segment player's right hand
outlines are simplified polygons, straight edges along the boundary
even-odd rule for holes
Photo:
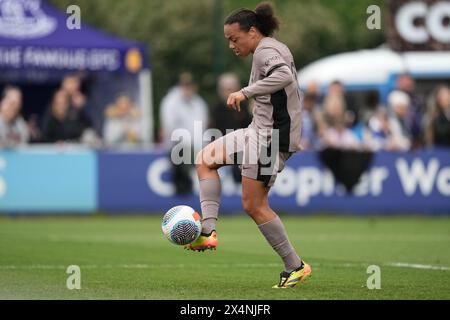
[[[227,102],[227,106],[232,108],[240,112],[240,103],[246,99],[245,95],[240,91],[232,93],[228,96]]]

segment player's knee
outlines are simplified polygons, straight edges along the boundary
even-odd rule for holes
[[[201,170],[202,169],[212,169],[214,164],[214,162],[210,152],[207,148],[202,149],[198,154],[197,152],[196,161],[196,165],[197,169]]]
[[[242,199],[242,205],[245,212],[249,215],[253,217],[253,216],[257,216],[261,211],[261,206],[258,201],[256,201],[249,196],[243,196]]]
[[[216,157],[215,149],[209,145],[208,146],[204,148],[199,152],[198,153],[196,157],[196,163],[198,163],[209,168],[210,168],[214,167],[215,161],[215,155]]]
[[[252,213],[255,209],[255,202],[253,198],[246,192],[243,192],[242,195],[242,205],[243,209],[247,214],[251,215],[251,211]]]

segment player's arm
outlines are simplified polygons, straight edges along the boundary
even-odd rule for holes
[[[291,84],[294,80],[294,76],[289,67],[279,53],[279,52],[271,48],[266,48],[259,51],[254,57],[256,63],[255,64],[258,72],[262,72],[265,76],[265,78],[256,82],[249,86],[248,86],[237,92],[230,94],[227,101],[228,106],[240,111],[240,103],[244,100],[257,96],[265,95],[274,93]]]
[[[270,74],[265,78],[256,82],[255,83],[236,92],[230,94],[227,101],[228,106],[237,110],[240,111],[240,103],[245,100],[253,97],[270,94],[274,93],[291,84],[293,80],[293,76],[290,70],[286,64],[276,66]]]
[[[245,87],[241,91],[247,99],[257,96],[272,94],[290,85],[294,80],[294,76],[290,68],[281,56],[278,51],[270,48],[264,48],[253,58],[256,59],[256,65],[261,73],[265,75],[264,79],[259,80],[249,86]]]

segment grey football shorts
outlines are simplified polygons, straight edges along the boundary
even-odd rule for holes
[[[229,158],[227,163],[238,164],[241,170],[241,175],[251,179],[263,182],[266,187],[272,187],[275,181],[277,174],[283,170],[285,163],[293,153],[291,152],[279,152],[277,143],[273,143],[271,136],[257,131],[252,128],[245,128],[231,132],[220,138],[216,141],[224,144],[226,154]]]

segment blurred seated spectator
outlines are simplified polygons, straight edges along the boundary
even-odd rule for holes
[[[359,141],[353,133],[348,127],[348,118],[346,114],[345,102],[344,101],[343,96],[335,94],[329,94],[325,99],[320,118],[320,129],[321,145],[325,148],[348,149],[355,149],[359,147]]]
[[[109,146],[119,146],[134,145],[142,141],[141,134],[141,120],[139,111],[133,104],[129,97],[124,94],[120,94],[112,105],[108,107],[105,112],[105,122],[103,132],[104,143]]]
[[[320,106],[319,99],[320,101],[319,89],[318,85],[312,82],[307,88],[304,94],[303,101],[302,119],[301,128],[301,146],[306,150],[311,149],[316,149],[318,142],[317,128],[318,124],[317,125],[320,110]]]
[[[83,129],[81,124],[75,120],[69,118],[69,100],[67,94],[63,91],[59,90],[54,95],[49,109],[45,117],[42,133],[44,142],[50,143],[61,142],[79,142],[83,132]]]
[[[410,149],[412,145],[412,136],[411,127],[407,124],[410,116],[410,105],[411,101],[409,96],[405,93],[401,91],[394,91],[389,94],[388,99],[389,114],[388,121],[390,134],[390,138],[388,148],[390,150],[400,150],[405,151]]]
[[[425,138],[427,145],[444,146],[450,146],[450,88],[447,86],[439,86],[433,94],[426,113]]]
[[[23,118],[21,117],[20,112],[22,104],[22,94],[19,88],[10,86],[7,86],[4,90],[0,104],[0,147],[5,148],[14,147],[26,144],[29,139],[29,135],[26,124]]]

